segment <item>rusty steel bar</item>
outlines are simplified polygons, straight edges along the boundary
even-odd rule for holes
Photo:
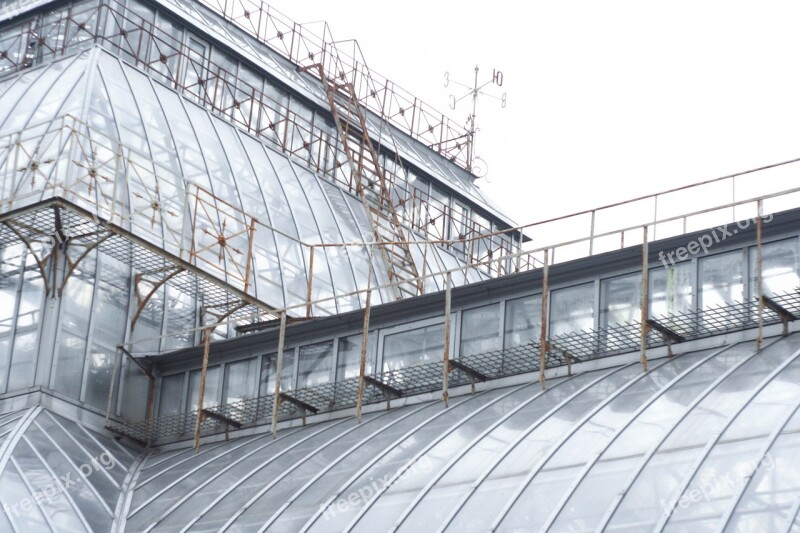
[[[306,318],[310,318],[312,313],[312,301],[313,279],[314,262],[315,250],[315,246],[310,246],[310,254],[309,267],[307,287],[306,310]]]
[[[450,369],[450,360],[451,308],[451,292],[452,282],[451,275],[449,272],[446,277],[445,301],[444,320],[444,339],[443,362],[443,377],[442,396],[446,409],[449,404],[448,380]]]
[[[155,378],[152,374],[148,374],[149,381],[148,386],[148,395],[146,407],[146,425],[147,444],[149,447],[152,438],[150,437],[153,418],[153,413],[155,394]]]
[[[545,370],[546,356],[549,346],[547,338],[548,332],[548,313],[549,269],[549,250],[545,248],[544,253],[543,282],[542,283],[541,309],[540,355],[539,366],[540,373],[539,380],[543,389],[545,388]]]
[[[643,228],[642,261],[641,309],[640,319],[641,323],[640,337],[641,351],[641,362],[645,373],[648,369],[648,364],[646,351],[648,330],[649,291],[649,272],[648,268],[649,264],[649,252],[648,227],[646,224]]]
[[[107,402],[106,416],[105,417],[104,427],[107,427],[109,422],[112,405],[113,396],[115,389],[116,377],[119,370],[120,365],[122,357],[121,348],[118,347],[115,351],[115,361],[113,370],[111,376],[111,380]]]
[[[286,323],[286,313],[281,311],[280,318],[280,322],[278,348],[276,359],[276,367],[275,384],[271,431],[274,440],[277,434],[277,427],[281,398],[281,380]]]
[[[763,314],[765,301],[763,287],[763,251],[762,238],[763,226],[761,214],[762,212],[762,204],[760,200],[757,205],[756,228],[757,254],[757,284],[758,306],[758,331],[756,343],[757,350],[760,350],[763,342]]]
[[[209,356],[210,350],[210,345],[212,328],[205,328],[203,335],[203,343],[204,349],[203,354],[200,383],[198,393],[197,416],[195,425],[194,442],[194,450],[199,453],[201,424],[203,419],[203,409],[205,389]]]
[[[359,375],[359,380],[357,396],[356,411],[356,418],[360,424],[362,420],[362,415],[363,395],[365,382],[366,368],[366,360],[368,344],[368,336],[371,305],[371,291],[367,291],[366,298],[362,334],[362,338],[360,358]]]

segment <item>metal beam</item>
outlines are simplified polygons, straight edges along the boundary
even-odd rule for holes
[[[292,404],[302,409],[307,412],[314,414],[318,413],[318,409],[315,407],[286,393],[281,392],[280,395],[281,400]]]
[[[470,367],[460,361],[451,359],[447,363],[452,369],[456,369],[463,372],[471,377],[476,380],[483,382],[489,380],[490,378],[481,372]]]
[[[797,316],[788,310],[773,299],[762,294],[761,301],[763,306],[778,314],[783,325],[782,337],[788,336],[789,333],[788,328],[788,322],[797,320]]]
[[[227,424],[236,428],[240,428],[242,425],[241,423],[233,419],[226,417],[221,414],[208,409],[203,408],[202,412],[205,417],[211,418],[219,421],[225,424]]]
[[[676,332],[660,323],[655,319],[649,318],[645,321],[649,327],[655,330],[659,333],[666,339],[668,339],[678,343],[683,342],[687,339]]]
[[[397,389],[378,380],[370,376],[364,376],[364,381],[368,384],[373,386],[379,389],[386,394],[396,398],[402,397],[403,393],[400,389]]]

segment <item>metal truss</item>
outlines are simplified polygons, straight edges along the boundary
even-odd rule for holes
[[[548,341],[549,350],[546,354],[546,368],[565,367],[578,362],[638,351],[640,324],[612,325],[595,331],[556,336]],[[466,356],[450,361],[449,387],[462,386],[509,376],[539,372],[540,346],[533,342],[516,347]],[[677,329],[685,341],[758,327],[757,301],[731,304],[727,306],[662,317],[657,322]],[[388,370],[366,378],[362,401],[367,405],[442,390],[443,361]],[[357,405],[359,377],[283,392],[279,415],[280,420],[303,418],[309,415],[351,408]],[[273,412],[274,394],[205,408],[201,431],[203,435],[225,433],[231,429],[268,424]],[[159,444],[191,438],[198,412],[194,410],[151,420],[149,434],[146,421],[128,422],[109,420],[109,430],[138,441]],[[800,290],[770,298],[792,313],[800,314]],[[648,347],[666,346],[669,341],[653,327],[648,334]],[[764,324],[779,324],[783,321],[779,312],[765,312]]]
[[[311,118],[293,110],[273,92],[267,93],[251,81],[242,79],[227,66],[214,63],[179,39],[136,14],[115,0],[104,0],[98,4],[70,6],[46,16],[40,15],[22,21],[4,31],[5,40],[0,44],[0,75],[17,71],[99,44],[223,119],[234,124],[284,153],[297,162],[354,193],[359,193],[362,187],[358,174],[352,171],[345,139],[330,119]],[[270,48],[286,56],[297,65],[324,64],[326,71],[337,72],[348,80],[349,98],[362,114],[369,110],[378,114],[378,127],[372,126],[367,115],[358,132],[353,132],[350,142],[373,151],[375,163],[382,166],[383,185],[387,190],[379,206],[383,216],[388,216],[425,238],[463,242],[445,245],[462,258],[469,250],[475,260],[481,261],[519,251],[519,244],[495,234],[476,220],[465,220],[446,205],[439,205],[426,193],[406,184],[399,148],[385,124],[391,124],[405,133],[427,137],[422,141],[440,148],[448,158],[463,165],[467,150],[463,132],[455,131],[444,115],[432,111],[422,102],[366,69],[357,43],[348,54],[343,44],[335,45],[327,31],[322,39],[273,10],[265,13],[251,12],[272,36],[256,35]],[[237,8],[231,3],[208,2],[209,6],[224,16]],[[308,69],[309,82],[325,84],[326,76],[316,69]],[[512,272],[506,264],[487,262],[486,273],[498,267],[497,275]],[[240,13],[228,18],[238,24],[247,17]],[[488,234],[472,250],[471,239]],[[406,241],[395,236],[389,242]],[[384,102],[376,107],[376,98]]]

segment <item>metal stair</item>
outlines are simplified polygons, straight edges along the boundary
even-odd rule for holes
[[[369,218],[374,238],[388,272],[390,282],[395,283],[394,292],[396,299],[420,295],[423,291],[423,284],[413,258],[405,231],[392,200],[389,180],[380,161],[380,143],[374,143],[370,137],[364,107],[359,101],[353,82],[353,77],[348,75],[348,70],[341,61],[334,45],[329,44],[324,52],[328,67],[320,62],[299,68],[318,77],[323,85],[338,134],[349,163],[351,183],[361,199]],[[389,131],[386,136],[394,142]]]

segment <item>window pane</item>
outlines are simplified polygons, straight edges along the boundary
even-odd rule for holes
[[[275,377],[277,354],[273,353],[263,357],[259,390],[259,395],[264,396],[274,394],[275,390]],[[283,356],[281,378],[281,390],[285,391],[293,389],[294,349],[284,351]]]
[[[336,378],[337,381],[359,376],[362,337],[361,333],[348,337],[339,339]],[[368,336],[365,374],[369,375],[373,373],[377,341],[377,334],[371,334]]]
[[[691,262],[681,262],[671,266],[652,269],[649,274],[650,282],[650,291],[649,295],[650,307],[650,316],[655,318],[679,314],[690,311],[693,307],[692,299],[694,290],[693,271],[693,266]]]
[[[762,274],[764,294],[768,296],[778,294],[782,294],[793,290],[800,285],[800,277],[798,277],[798,240],[794,238],[787,240],[769,243],[762,246]],[[757,251],[754,246],[750,251],[750,271],[751,275],[750,292],[752,297],[757,297]]]
[[[578,286],[552,291],[551,296],[551,324],[550,333],[551,337],[570,332],[594,329],[594,283],[588,283]]]
[[[437,324],[431,326],[386,336],[384,340],[383,371],[395,370],[418,364],[442,360],[444,343],[444,324]]]
[[[333,357],[333,341],[304,346],[299,349],[298,388],[308,387],[330,382]]]
[[[701,288],[701,305],[703,309],[743,301],[744,294],[743,275],[743,252],[737,251],[699,259],[699,273]]]
[[[460,356],[465,356],[493,351],[500,349],[500,318],[499,303],[463,311],[462,316],[461,339],[461,347]]]
[[[93,406],[104,411],[107,405],[115,359],[115,354],[114,350],[106,348],[92,342],[91,348],[87,360],[87,377],[84,401]]]
[[[203,404],[203,408],[211,407],[219,404],[219,389],[220,367],[214,366],[207,369],[206,383],[204,393]],[[198,409],[199,390],[200,386],[201,370],[195,370],[190,373],[189,380],[189,400],[187,403],[187,411],[192,411]]]
[[[223,403],[227,404],[255,397],[258,391],[258,358],[252,358],[247,360],[227,364],[225,370],[224,396]]]
[[[159,416],[164,416],[178,413],[180,410],[183,388],[184,373],[162,377],[161,393],[159,405]]]
[[[541,334],[541,295],[536,295],[507,301],[505,305],[505,315],[504,348],[510,348],[526,344],[532,341],[538,341]]]
[[[600,295],[600,328],[608,325],[625,323],[640,319],[641,310],[641,275],[633,274],[633,275],[601,280]]]

